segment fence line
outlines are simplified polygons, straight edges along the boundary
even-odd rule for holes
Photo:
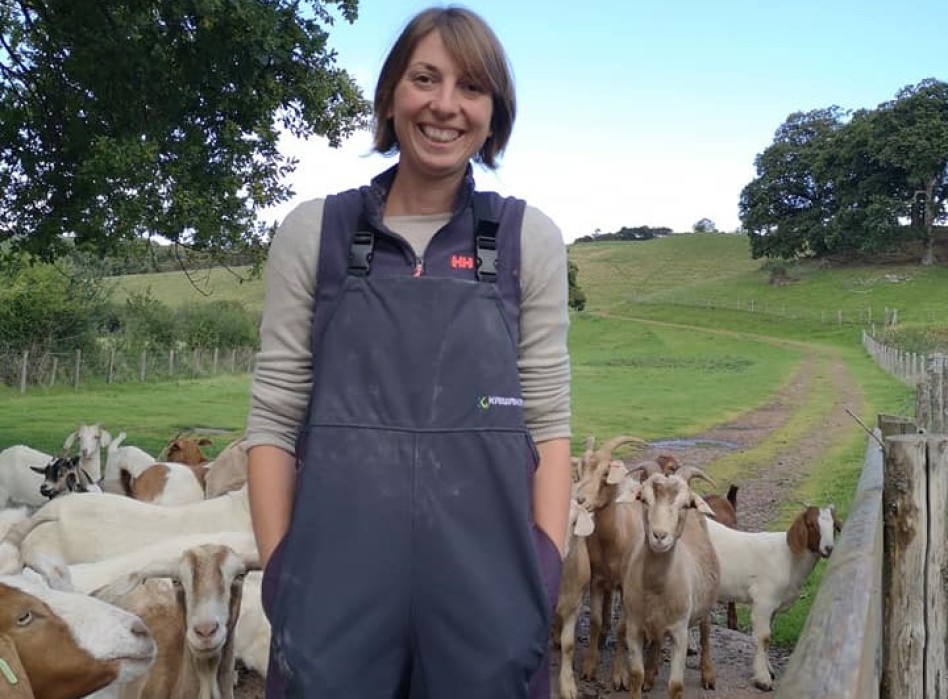
[[[78,349],[68,353],[55,353],[30,350],[0,350],[0,382],[17,387],[23,394],[31,387],[71,386],[76,389],[82,384],[92,382],[114,383],[185,378],[199,378],[222,374],[233,374],[253,371],[256,349],[249,347],[225,349],[195,348],[125,352],[108,349],[95,352],[84,352]]]
[[[907,385],[915,386],[920,381],[926,378],[930,365],[934,358],[942,355],[937,354],[928,355],[910,352],[886,345],[876,340],[869,331],[864,329],[862,333],[862,344],[868,353],[880,367]]]
[[[854,309],[835,309],[789,306],[783,302],[768,302],[757,299],[716,299],[708,297],[696,298],[676,296],[655,296],[632,293],[629,297],[630,301],[637,304],[648,305],[678,306],[692,308],[706,308],[737,311],[786,318],[810,321],[841,326],[870,326],[877,323],[887,327],[896,325],[905,318],[900,318],[899,309],[886,307],[874,309],[870,306]],[[920,319],[931,323],[936,321],[935,311],[929,308]]]

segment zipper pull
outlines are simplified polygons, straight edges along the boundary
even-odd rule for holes
[[[413,271],[412,276],[416,278],[422,276],[424,270],[423,267],[423,259],[419,257],[416,257],[414,270]]]

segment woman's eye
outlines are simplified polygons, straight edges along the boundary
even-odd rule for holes
[[[483,94],[485,91],[482,86],[478,83],[470,81],[464,81],[460,83],[461,88],[465,91],[472,94]]]
[[[425,74],[417,74],[411,77],[411,81],[420,86],[427,86],[433,84],[434,81],[431,75]]]

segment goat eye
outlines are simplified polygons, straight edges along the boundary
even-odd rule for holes
[[[31,623],[33,619],[32,611],[25,611],[17,617],[16,622],[17,626],[25,626]]]
[[[178,590],[183,589],[183,585],[181,581],[179,579],[175,578],[171,578],[171,581],[174,589]]]

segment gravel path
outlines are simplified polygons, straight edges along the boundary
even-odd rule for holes
[[[843,408],[858,406],[861,401],[860,389],[840,359],[816,350],[809,350],[801,368],[770,404],[742,416],[733,422],[716,427],[703,434],[686,436],[644,453],[637,454],[636,459],[649,458],[661,451],[673,453],[680,462],[705,468],[713,475],[715,459],[730,453],[751,449],[788,420],[802,406],[815,381],[827,381],[831,384],[834,404],[819,429],[807,432],[805,441],[786,444],[773,463],[760,465],[742,478],[738,495],[738,517],[742,528],[751,531],[764,529],[779,512],[779,506],[791,497],[795,488],[821,459],[822,455],[854,429],[854,422]],[[713,657],[717,679],[715,691],[700,689],[696,657],[689,657],[685,677],[687,696],[739,699],[758,698],[767,694],[752,687],[751,679],[752,640],[748,633],[730,630],[716,623],[712,628]],[[578,681],[582,699],[617,699],[628,693],[611,691],[606,682],[615,644],[611,633],[601,654],[599,675],[596,681]],[[263,683],[256,674],[242,670],[234,699],[263,699]],[[791,649],[772,647],[770,653],[778,678],[789,657]],[[585,613],[577,626],[577,665],[585,649],[588,630]],[[663,696],[667,673],[667,663],[651,696]],[[558,659],[555,652],[553,662],[555,679]],[[555,680],[553,698],[559,699]]]

